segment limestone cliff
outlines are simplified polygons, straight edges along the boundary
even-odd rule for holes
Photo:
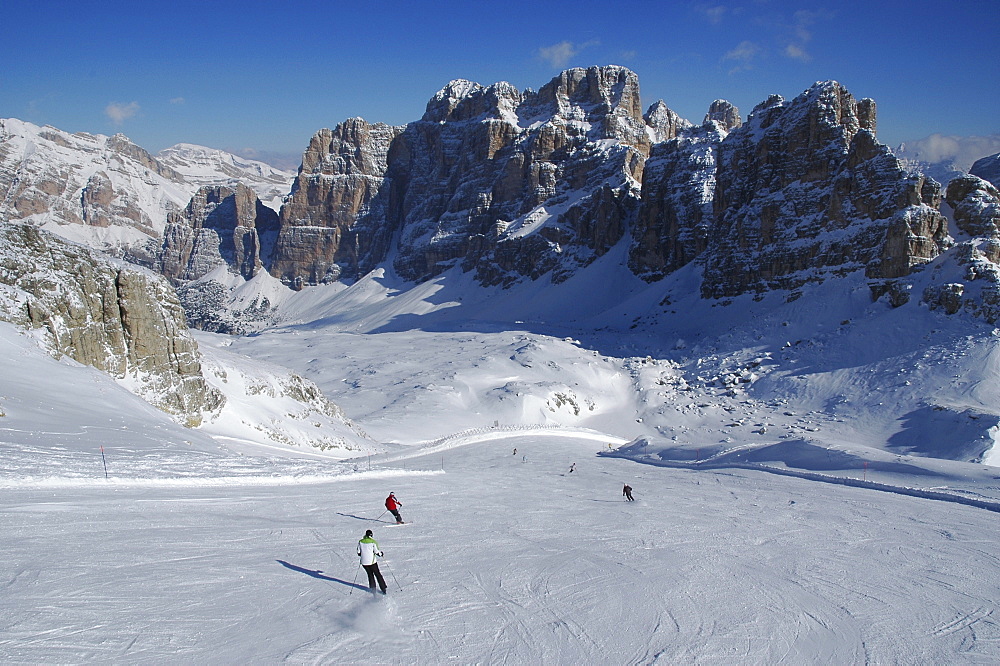
[[[703,296],[720,297],[778,289],[793,289],[805,283],[860,270],[877,282],[907,276],[913,268],[934,258],[948,242],[946,222],[938,209],[941,199],[939,185],[917,173],[908,173],[875,137],[875,104],[870,100],[857,101],[840,83],[819,82],[789,103],[775,95],[756,107],[745,124],[734,130],[719,144],[714,205],[714,220],[705,252]]]
[[[392,230],[387,222],[388,195],[392,182],[386,175],[390,145],[403,129],[382,124],[371,125],[358,117],[338,125],[334,130],[322,129],[311,139],[288,199],[281,209],[280,228],[273,256],[268,258],[270,273],[295,288],[345,279],[351,280],[367,272],[386,257]]]
[[[243,184],[232,186],[208,186],[200,188],[183,212],[169,214],[159,258],[159,271],[176,283],[199,279],[217,267],[226,266],[235,274],[249,280],[262,269],[261,257],[270,254],[278,228],[278,215],[259,201],[255,192]]]
[[[402,277],[423,281],[457,264],[475,273],[484,284],[499,284],[551,272],[558,281],[620,242],[635,212],[644,161],[652,141],[683,122],[663,111],[652,114],[648,124],[641,111],[637,75],[623,67],[595,67],[565,71],[537,91],[519,91],[506,82],[485,86],[462,80],[452,81],[430,100],[423,118],[402,128],[371,126],[358,118],[317,134],[307,150],[292,194],[281,213],[282,225],[270,272],[295,287],[357,276],[387,258],[391,239],[397,239],[394,267]]]
[[[184,322],[184,314],[170,285],[162,278],[115,261],[77,244],[69,243],[52,234],[24,224],[0,225],[0,283],[3,293],[0,318],[20,326],[41,331],[47,347],[55,356],[66,356],[109,373],[153,405],[176,416],[188,425],[199,425],[205,413],[217,411],[224,402],[221,394],[207,385],[202,374],[198,349]]]

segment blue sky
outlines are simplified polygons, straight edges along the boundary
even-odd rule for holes
[[[750,0],[744,2],[528,1],[348,2],[260,1],[70,2],[7,0],[0,11],[0,115],[74,131],[108,134],[120,131],[153,152],[182,141],[242,152],[299,156],[314,132],[353,116],[399,125],[420,118],[428,99],[451,79],[464,78],[485,84],[506,80],[521,88],[539,88],[567,67],[621,64],[638,73],[644,106],[661,99],[683,117],[700,122],[712,99],[729,99],[745,115],[772,92],[792,98],[818,80],[838,79],[857,97],[874,97],[879,109],[879,138],[890,145],[934,134],[980,136],[1000,134],[1000,102],[997,4],[993,2],[789,2]]]

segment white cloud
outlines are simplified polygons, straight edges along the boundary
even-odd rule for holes
[[[731,74],[752,69],[754,61],[761,55],[762,51],[761,47],[757,44],[746,39],[723,56],[723,61],[734,61],[738,64],[728,72]]]
[[[944,162],[953,162],[955,166],[963,170],[968,170],[976,160],[989,155],[1000,153],[1000,135],[978,136],[953,136],[934,134],[919,140],[905,142],[895,151],[899,156],[931,163]]]
[[[593,40],[580,44],[575,44],[569,41],[565,41],[546,47],[539,48],[538,54],[541,59],[546,61],[553,67],[559,69],[566,67],[573,58],[584,49],[599,44],[598,40]]]
[[[794,43],[786,45],[784,52],[787,57],[805,62],[811,61],[811,57],[808,52],[805,51],[804,47]]]
[[[813,36],[810,27],[818,21],[833,19],[832,14],[822,11],[799,10],[794,13],[791,25],[786,29],[791,33],[791,37],[784,49],[784,53],[787,57],[805,62],[809,62],[812,58],[806,49]]]
[[[710,24],[719,24],[723,19],[727,11],[727,7],[719,5],[720,6],[703,6],[699,8]]]
[[[176,97],[169,100],[170,104],[175,105],[179,105],[184,104],[186,100],[185,99],[184,97]]]
[[[137,102],[133,101],[128,104],[124,104],[116,102],[109,103],[105,109],[106,116],[116,125],[120,125],[126,120],[135,116],[141,108]]]
[[[761,50],[759,46],[753,42],[749,41],[743,41],[735,48],[731,50],[724,55],[723,60],[732,60],[744,62],[752,60],[760,54]]]

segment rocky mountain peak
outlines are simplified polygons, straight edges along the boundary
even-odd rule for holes
[[[667,107],[663,100],[659,100],[648,108],[643,118],[650,130],[652,143],[658,143],[675,138],[680,130],[690,127],[691,123],[683,118]]]
[[[985,157],[976,161],[972,166],[970,170],[971,174],[988,181],[996,187],[1000,188],[1000,153]]]
[[[644,153],[648,152],[648,139],[641,106],[638,77],[633,71],[621,66],[575,68],[562,72],[541,88],[531,100],[526,100],[529,115],[536,116],[549,115],[562,121],[584,123],[588,129],[587,134],[591,140],[614,139],[637,147]]]
[[[251,188],[239,183],[232,187],[217,185],[200,188],[182,213],[174,213],[169,216],[160,253],[159,271],[175,282],[197,280],[218,267],[227,267],[234,273],[250,279],[262,268],[261,254],[267,256],[273,246],[278,227],[278,214],[262,203]]]
[[[724,131],[728,132],[742,125],[742,120],[740,116],[738,108],[725,100],[719,99],[712,102],[704,119],[703,123],[716,122],[720,124]]]
[[[498,118],[516,122],[516,111],[523,99],[523,94],[509,82],[500,82],[487,86],[462,79],[452,81],[434,95],[428,103],[422,120],[429,122],[460,122],[483,117]]]
[[[755,108],[747,123],[732,131],[719,146],[714,223],[707,249],[703,293],[707,296],[722,296],[781,288],[787,289],[861,267],[871,279],[893,279],[908,275],[914,267],[927,262],[940,252],[947,237],[946,221],[937,209],[941,192],[934,182],[906,171],[887,149],[874,139],[875,109],[870,99],[859,102],[837,81],[818,82],[788,103],[776,94]]]

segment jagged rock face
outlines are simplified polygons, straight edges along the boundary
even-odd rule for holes
[[[982,158],[976,161],[972,166],[969,173],[989,182],[995,187],[1000,188],[1000,153]]]
[[[720,99],[712,102],[702,124],[707,124],[713,121],[719,124],[724,132],[728,133],[742,125],[742,120],[737,107],[725,100]]]
[[[506,82],[485,87],[455,81],[433,98],[423,119],[408,126],[390,155],[390,172],[394,177],[395,224],[401,231],[396,269],[404,278],[425,280],[456,264],[474,272],[483,284],[506,284],[524,277],[536,278],[550,271],[557,282],[601,255],[621,239],[638,202],[638,182],[650,143],[649,128],[641,114],[637,76],[625,68],[611,67],[567,70],[536,92],[520,93]]]
[[[386,223],[388,200],[392,180],[386,177],[388,154],[394,140],[403,129],[381,124],[370,125],[358,117],[343,123],[333,130],[322,129],[311,140],[289,197],[281,210],[279,234],[269,269],[272,274],[293,287],[336,281],[342,277],[352,279],[371,270],[387,253],[392,231]]]
[[[989,182],[973,174],[952,179],[948,186],[945,199],[952,208],[954,222],[961,231],[973,237],[1000,238],[1000,192]]]
[[[0,285],[4,285],[0,317],[25,328],[44,329],[48,347],[55,356],[64,355],[113,375],[154,406],[178,416],[191,426],[200,424],[204,413],[216,410],[223,404],[222,395],[207,386],[201,371],[198,349],[185,324],[183,312],[171,287],[164,279],[147,272],[115,262],[84,247],[66,242],[54,235],[23,224],[0,225]]]
[[[874,140],[875,106],[871,100],[857,101],[837,82],[820,82],[789,103],[775,95],[754,109],[747,123],[730,133],[719,146],[713,225],[705,255],[703,296],[720,297],[777,289],[793,289],[807,282],[862,269],[872,279],[891,279],[908,275],[914,266],[927,262],[938,254],[947,238],[946,222],[937,209],[940,202],[940,186],[918,174],[906,173],[887,148]]]
[[[676,138],[653,146],[644,169],[641,201],[634,232],[635,239],[630,255],[629,266],[634,273],[650,281],[662,278],[697,258],[706,248],[713,226],[713,207],[716,173],[716,153],[730,126],[739,126],[739,112],[734,106],[715,101],[702,126],[682,129]]]
[[[267,256],[270,252],[279,226],[277,213],[259,201],[255,192],[245,185],[239,184],[234,187],[220,186],[203,187],[197,192],[183,212],[170,214],[164,234],[159,266],[160,272],[177,283],[199,279],[219,266],[226,266],[235,273],[249,280],[262,269],[261,255]]]
[[[282,211],[282,225],[271,273],[294,287],[363,274],[386,257],[391,237],[399,235],[394,267],[405,278],[424,281],[455,265],[474,271],[481,282],[493,285],[552,272],[557,280],[599,256],[621,239],[636,210],[642,167],[655,131],[670,132],[669,125],[684,125],[667,110],[655,115],[656,130],[642,118],[636,74],[619,67],[566,70],[536,92],[521,92],[504,82],[485,87],[465,80],[453,81],[430,100],[423,118],[402,128],[371,126],[357,119],[316,135],[307,152],[291,198]]]

